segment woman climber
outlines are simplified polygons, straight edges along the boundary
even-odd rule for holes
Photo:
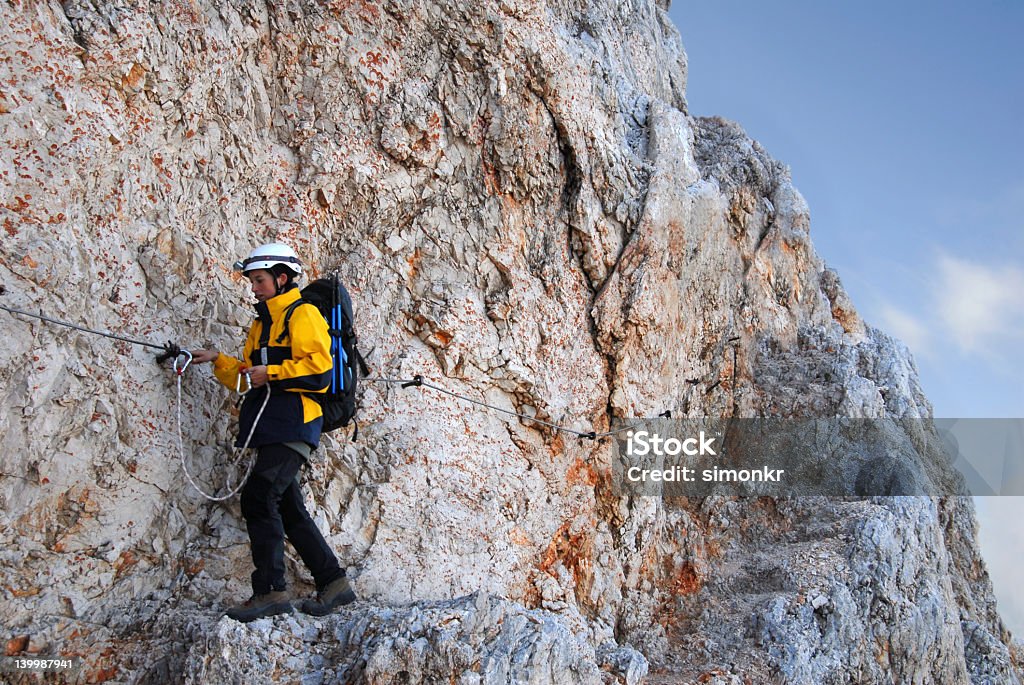
[[[228,617],[242,621],[293,611],[285,581],[284,544],[286,536],[312,574],[317,588],[317,598],[300,601],[299,610],[321,616],[356,598],[337,559],[306,510],[297,477],[299,469],[319,442],[322,424],[321,406],[310,394],[324,392],[329,385],[332,362],[328,324],[315,306],[299,302],[300,294],[295,282],[302,272],[302,264],[290,246],[275,242],[256,248],[239,266],[251,283],[257,317],[247,335],[242,361],[212,349],[192,351],[192,363],[214,362],[214,373],[221,383],[234,390],[246,379],[251,391],[246,393],[240,412],[237,446],[244,446],[247,437],[249,446],[258,449],[256,462],[241,492],[241,509],[249,535],[254,570],[251,576],[252,598],[227,610]]]

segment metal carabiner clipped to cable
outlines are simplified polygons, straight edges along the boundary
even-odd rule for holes
[[[252,388],[247,369],[243,369],[239,371],[236,380],[236,392],[240,395],[246,395]],[[244,392],[241,388],[242,379],[243,375],[245,378],[245,384],[246,386]]]
[[[193,355],[187,350],[179,350],[174,359],[173,365],[173,369],[178,376],[182,376],[193,360]],[[179,368],[179,361],[182,357],[186,357],[184,362]]]

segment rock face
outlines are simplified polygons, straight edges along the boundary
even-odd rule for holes
[[[784,168],[732,123],[687,115],[685,54],[660,2],[393,1],[177,2],[2,2],[0,269],[4,303],[131,336],[237,351],[251,318],[246,285],[229,266],[262,241],[289,241],[320,273],[338,269],[355,299],[361,339],[377,378],[423,377],[457,394],[584,432],[606,430],[614,418],[656,415],[918,417],[931,413],[906,347],[862,322],[838,280],[811,249],[809,211]],[[79,680],[92,682],[825,683],[1020,683],[1020,658],[996,611],[968,500],[959,498],[790,499],[617,497],[611,484],[611,441],[585,440],[429,390],[366,382],[358,441],[330,436],[306,475],[311,509],[347,567],[361,601],[329,618],[281,617],[244,626],[219,617],[225,605],[247,595],[248,549],[236,501],[209,502],[186,485],[182,457],[207,489],[223,489],[232,473],[232,397],[203,369],[188,369],[182,380],[183,451],[176,440],[175,378],[147,349],[1,313],[7,340],[0,353],[2,453],[0,457],[0,597],[9,654],[81,655]],[[294,590],[309,590],[309,578],[293,559]]]

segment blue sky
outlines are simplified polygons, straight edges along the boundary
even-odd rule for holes
[[[912,350],[937,417],[1024,417],[1024,366],[1016,357],[1024,342],[1024,78],[1024,51],[1019,46],[1024,30],[1024,2],[809,2],[762,3],[719,0],[712,2],[675,2],[670,11],[689,55],[688,102],[692,115],[720,115],[738,122],[775,157],[790,166],[795,183],[811,207],[813,243],[827,263],[836,268],[865,320],[904,340]]]
[[[790,166],[794,182],[811,206],[811,238],[819,255],[838,272],[864,320],[907,342],[917,362],[923,387],[938,417],[1024,417],[1024,262],[1024,48],[1024,3],[1018,0],[861,2],[701,0],[675,1],[669,11],[690,58],[687,97],[691,115],[716,115],[739,122],[771,155]],[[983,552],[993,579],[1002,615],[1016,635],[1024,637],[1024,576],[1019,563],[1024,554],[1024,498],[977,498]]]

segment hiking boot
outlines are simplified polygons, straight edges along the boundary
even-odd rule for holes
[[[253,595],[250,599],[243,603],[230,608],[226,613],[228,617],[241,622],[248,622],[260,618],[285,613],[289,613],[293,611],[288,595],[285,591],[272,591],[261,595]]]
[[[307,614],[315,616],[324,616],[341,606],[355,601],[356,597],[346,577],[342,577],[333,581],[317,593],[317,598],[303,600],[299,605],[299,610]]]

